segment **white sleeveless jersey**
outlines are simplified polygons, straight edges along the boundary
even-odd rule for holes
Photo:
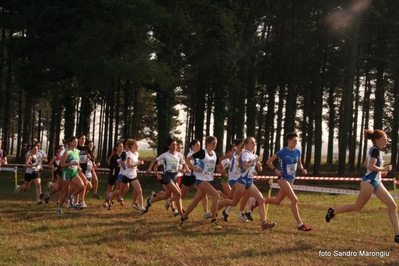
[[[199,159],[198,162],[197,166],[203,171],[199,172],[194,171],[197,180],[206,181],[213,181],[214,177],[214,172],[216,167],[217,157],[216,153],[213,150],[212,155],[212,156],[208,154],[207,150],[205,150],[205,156],[203,159]]]
[[[133,179],[137,178],[137,167],[139,154],[138,152],[132,153],[130,150],[126,155],[126,167],[123,173],[123,175],[129,178],[129,179]],[[132,164],[136,164],[136,166],[132,167],[128,167],[128,160],[130,157],[130,163]]]

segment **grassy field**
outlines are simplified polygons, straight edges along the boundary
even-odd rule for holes
[[[261,230],[258,211],[254,213],[255,222],[243,223],[236,217],[237,207],[233,210],[227,224],[220,219],[221,230],[213,230],[209,220],[204,220],[201,204],[195,209],[181,231],[176,228],[178,218],[172,216],[171,211],[164,210],[164,202],[155,203],[147,214],[139,216],[138,212],[131,208],[131,190],[125,198],[127,207],[116,205],[109,211],[102,207],[103,200],[93,199],[90,191],[87,202],[88,208],[80,211],[65,209],[62,216],[56,215],[56,205],[53,197],[50,202],[36,207],[33,187],[26,193],[13,194],[14,184],[13,174],[8,172],[0,172],[0,265],[186,265],[399,265],[398,245],[393,242],[393,230],[388,218],[386,207],[377,198],[373,197],[362,212],[341,214],[327,224],[324,219],[327,208],[355,201],[354,196],[298,192],[299,204],[303,221],[314,229],[309,232],[298,231],[287,200],[279,206],[270,206],[269,219],[277,222],[276,228],[266,231]],[[153,190],[160,191],[160,186],[153,176],[139,176],[146,196]],[[100,196],[105,192],[107,176],[100,176]],[[186,207],[194,195],[193,190],[183,202]],[[50,179],[48,172],[43,174],[42,184],[47,183]],[[20,185],[23,181],[23,171],[18,176]],[[257,181],[257,186],[264,188],[264,181]],[[215,186],[221,190],[220,184],[216,182]],[[353,182],[350,186],[357,187]]]

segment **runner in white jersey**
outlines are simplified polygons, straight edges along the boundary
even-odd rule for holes
[[[186,210],[181,217],[178,224],[178,229],[181,230],[183,224],[187,219],[188,216],[206,194],[213,196],[212,206],[211,210],[212,218],[211,222],[214,229],[221,229],[221,227],[218,223],[216,217],[218,204],[220,197],[219,192],[209,183],[213,180],[213,176],[217,166],[219,165],[219,160],[217,155],[215,151],[214,151],[217,145],[217,138],[213,136],[206,137],[206,148],[188,157],[187,160],[189,167],[193,170],[196,177],[196,184],[199,189],[198,189],[194,199],[190,204]],[[199,159],[198,164],[194,165],[189,162],[194,159]],[[218,167],[219,172],[220,168]]]
[[[238,214],[239,219],[244,222],[248,222],[247,218],[244,216],[243,211],[245,208],[246,202],[249,196],[249,192],[245,191],[242,196],[240,193],[235,194],[236,188],[236,183],[241,174],[240,166],[239,162],[240,158],[243,148],[244,143],[242,139],[236,139],[233,146],[227,154],[220,159],[225,160],[224,158],[228,159],[230,163],[227,170],[228,174],[228,183],[231,188],[227,196],[227,198],[219,201],[218,209],[225,207],[227,208],[222,212],[223,216],[223,219],[226,223],[228,220],[228,216],[232,208],[237,205],[240,200],[241,199],[240,210]]]
[[[158,180],[162,180],[162,184],[164,184],[165,192],[153,193],[147,200],[147,204],[146,209],[148,210],[152,205],[154,203],[161,200],[165,200],[169,198],[172,193],[173,195],[171,201],[176,202],[178,214],[183,214],[182,208],[181,191],[179,187],[175,182],[178,176],[179,171],[185,172],[190,169],[188,169],[181,153],[177,151],[177,141],[171,137],[167,142],[168,150],[156,158],[157,162],[153,168],[153,170],[156,174]],[[164,174],[160,175],[158,172],[158,167],[163,166],[164,170]]]
[[[219,205],[230,206],[236,206],[238,202],[243,196],[246,191],[251,195],[258,201],[259,205],[259,210],[262,222],[261,226],[263,230],[273,227],[275,223],[270,223],[266,221],[265,212],[264,200],[263,196],[256,186],[253,183],[253,177],[255,173],[255,166],[262,172],[262,166],[259,161],[259,157],[256,156],[252,153],[255,149],[256,143],[254,137],[247,137],[244,141],[244,149],[240,156],[239,160],[240,170],[240,178],[237,179],[236,184],[236,189],[234,193],[233,200],[225,200]]]
[[[143,205],[143,200],[141,184],[137,178],[137,166],[144,164],[143,160],[139,160],[138,145],[137,141],[133,139],[127,139],[125,148],[126,152],[126,164],[124,169],[121,183],[119,191],[115,190],[113,193],[109,193],[108,198],[107,196],[108,202],[108,206],[112,206],[110,200],[119,194],[122,200],[123,197],[126,192],[125,188],[126,188],[128,184],[132,185],[137,192],[138,196],[138,200],[140,211],[140,216],[148,211]]]
[[[38,159],[39,157],[37,153],[38,149],[38,147],[34,145],[32,145],[30,149],[30,154],[26,156],[25,165],[25,181],[23,185],[19,186],[17,186],[16,191],[17,193],[19,190],[23,190],[26,192],[29,188],[32,182],[35,186],[36,192],[36,204],[38,205],[42,204],[41,197],[42,193],[41,192],[41,180],[39,174],[39,167],[38,169],[39,164]]]
[[[61,177],[62,169],[60,164],[63,153],[65,149],[63,144],[62,144],[58,146],[56,153],[51,160],[48,165],[48,166],[52,171],[53,169],[53,179],[52,183],[51,181],[47,183],[47,188],[51,190],[50,191],[46,191],[45,194],[45,202],[48,203],[51,195],[55,193],[57,193],[57,204],[59,204],[60,195],[59,191],[60,192],[62,188],[62,181]]]
[[[182,193],[182,198],[183,200],[190,190],[190,187],[194,185],[194,187],[196,190],[198,189],[195,183],[196,182],[196,178],[193,171],[191,170],[186,172],[185,172],[183,176],[181,189]],[[201,146],[200,141],[196,139],[190,142],[189,147],[189,151],[186,157],[188,158],[189,157],[200,150]],[[203,209],[204,213],[204,219],[208,219],[212,217],[208,210],[208,198],[206,194],[205,196],[202,200]],[[193,165],[196,165],[198,160],[193,160],[189,162]]]

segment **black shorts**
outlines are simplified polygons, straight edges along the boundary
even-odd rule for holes
[[[128,178],[127,176],[123,175],[122,177],[122,181],[121,182],[125,184],[127,184],[137,179],[137,177],[136,177],[132,179]]]
[[[108,178],[108,185],[113,186],[115,185],[118,175],[118,173],[114,174],[110,174]]]
[[[196,181],[196,177],[193,175],[190,176],[184,175],[182,180],[182,184],[188,187],[191,187]]]
[[[39,173],[37,172],[35,173],[30,173],[32,174],[26,173],[25,172],[25,176],[24,180],[27,182],[30,182],[37,178],[39,178]]]
[[[177,181],[178,174],[177,172],[175,173],[167,172],[166,170],[162,176],[161,184],[167,185],[173,181],[175,184]]]

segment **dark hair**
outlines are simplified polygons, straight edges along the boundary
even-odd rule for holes
[[[235,146],[239,146],[242,142],[243,144],[243,140],[241,139],[235,139],[233,142]]]
[[[214,136],[209,136],[207,137],[206,138],[206,143],[208,144],[218,139]]]
[[[70,136],[72,137],[68,138],[67,142],[70,143],[75,139],[77,139],[77,137],[75,136]]]
[[[227,145],[226,149],[226,153],[229,153],[232,149],[233,148],[237,146],[234,144],[230,144],[228,145]]]
[[[193,145],[194,146],[196,143],[200,143],[201,142],[197,139],[192,140],[189,144],[189,148],[191,149]]]
[[[168,138],[166,142],[166,144],[168,147],[175,141],[177,144],[177,140],[174,138]]]
[[[297,133],[295,132],[291,132],[289,133],[288,133],[285,135],[285,139],[286,141],[291,140],[295,137],[299,137]]]
[[[92,140],[87,140],[85,144],[85,146],[87,146],[91,143],[95,144],[94,143]],[[94,144],[93,147],[92,151],[94,151],[96,147]]]
[[[366,139],[370,139],[373,143],[374,144],[375,144],[375,140],[379,139],[387,134],[382,130],[378,129],[377,129],[373,131],[365,128],[364,135]]]

